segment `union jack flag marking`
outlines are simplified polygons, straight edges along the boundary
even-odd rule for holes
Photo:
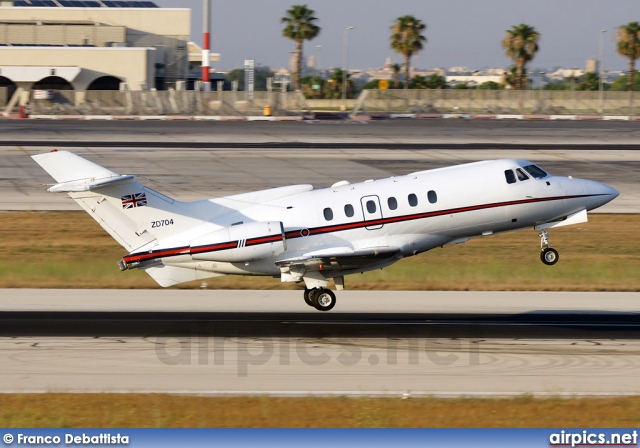
[[[121,197],[123,209],[129,209],[138,207],[147,206],[147,202],[146,193],[136,193],[129,195],[125,195]]]

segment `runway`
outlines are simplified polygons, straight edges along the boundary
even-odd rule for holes
[[[0,336],[134,336],[145,337],[150,335],[248,337],[374,337],[531,337],[640,338],[640,312],[633,301],[640,298],[638,293],[599,293],[481,292],[476,293],[403,291],[340,291],[338,307],[329,313],[321,313],[303,303],[300,291],[193,291],[141,290],[17,290],[4,290],[5,299],[0,300]]]
[[[537,394],[542,395],[599,395],[640,393],[640,332],[639,293],[380,292],[341,291],[337,307],[330,313],[317,312],[304,304],[299,291],[1,290],[0,391],[34,391],[157,392],[215,394],[256,393],[282,395],[331,394],[378,395],[406,393],[437,396]]]

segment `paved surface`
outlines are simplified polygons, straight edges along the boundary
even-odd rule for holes
[[[621,191],[621,196],[597,211],[612,213],[640,213],[640,151],[618,150],[596,151],[561,150],[509,150],[436,150],[344,149],[337,145],[335,149],[213,149],[131,148],[124,145],[120,148],[70,148],[75,152],[120,173],[138,175],[143,183],[170,196],[183,200],[197,200],[278,186],[302,183],[311,183],[318,187],[327,186],[344,179],[354,182],[386,177],[473,161],[509,157],[515,157],[534,161],[553,174],[581,177],[604,182]],[[51,194],[46,192],[46,185],[54,181],[28,156],[50,150],[45,147],[30,147],[0,146],[0,210],[81,210],[66,194]]]
[[[71,150],[121,173],[141,175],[151,187],[182,200],[194,200],[296,183],[311,183],[317,186],[328,186],[338,180],[347,179],[353,182],[478,160],[507,157],[519,157],[539,163],[553,174],[583,177],[606,182],[621,191],[621,196],[598,211],[614,213],[640,213],[640,151],[618,149],[640,145],[640,122],[589,122],[426,120],[378,121],[352,124],[347,121],[309,122],[116,122],[0,120],[0,210],[79,210],[78,206],[64,195],[48,194],[44,185],[53,181],[27,156],[74,144]],[[600,145],[598,150],[548,149],[559,145]],[[438,149],[437,145],[446,145],[471,144],[484,149]],[[497,149],[506,145],[529,145],[528,150]],[[211,148],[190,148],[189,144],[216,144]],[[158,148],[145,145],[172,145],[177,146]],[[313,144],[323,144],[324,149],[312,148]],[[102,147],[101,143],[117,146]]]
[[[62,121],[50,122],[26,120],[0,120],[0,141],[47,141],[54,145],[70,141],[90,141],[121,142],[134,141],[183,142],[280,143],[303,142],[334,143],[387,143],[391,145],[405,143],[479,143],[488,145],[502,143],[539,144],[640,144],[640,122],[583,122],[514,121],[450,120],[408,120],[376,121],[365,123],[354,123],[346,121],[310,122],[157,122],[150,121],[112,122]]]
[[[0,340],[0,391],[69,391],[172,392],[213,394],[258,393],[288,395],[311,394],[403,394],[451,396],[532,394],[547,395],[608,395],[640,393],[639,293],[542,293],[340,292],[338,306],[331,313],[320,313],[306,306],[297,291],[247,291],[1,290],[0,297],[2,336]],[[6,334],[11,326],[17,329],[14,336]]]

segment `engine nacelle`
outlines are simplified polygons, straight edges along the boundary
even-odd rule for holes
[[[286,245],[284,229],[282,222],[257,222],[235,225],[218,230],[193,240],[190,245],[190,254],[194,260],[199,260],[225,262],[246,262],[278,255],[286,251]]]

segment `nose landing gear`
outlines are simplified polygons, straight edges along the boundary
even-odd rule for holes
[[[548,236],[548,232],[546,229],[542,229],[539,235],[541,240],[541,251],[540,258],[542,262],[546,265],[553,265],[557,263],[559,259],[558,251],[550,247],[549,242]]]

